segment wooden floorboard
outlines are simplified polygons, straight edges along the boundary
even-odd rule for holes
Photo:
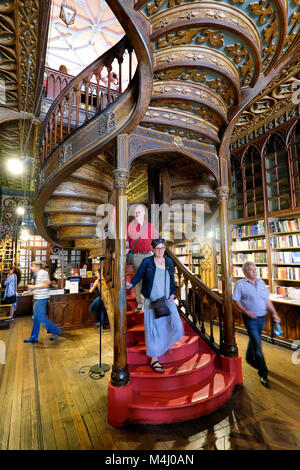
[[[244,387],[235,391],[231,400],[220,409],[208,416],[185,423],[156,426],[144,425],[128,425],[122,429],[114,429],[107,424],[107,388],[110,377],[110,370],[99,380],[94,380],[89,374],[90,367],[99,363],[99,330],[93,328],[68,331],[55,342],[51,342],[45,330],[41,329],[39,344],[23,344],[23,339],[29,337],[32,325],[30,316],[15,319],[9,330],[0,330],[0,339],[7,345],[6,364],[0,366],[0,450],[92,450],[96,449],[117,450],[229,450],[298,450],[300,446],[299,418],[300,414],[300,364],[292,364],[292,351],[267,343],[262,344],[270,373],[271,389],[263,388],[258,379],[257,372],[245,363],[244,357],[247,344],[247,336],[238,333],[237,341],[243,364]],[[113,356],[111,332],[106,330],[102,336],[102,363],[112,364]]]

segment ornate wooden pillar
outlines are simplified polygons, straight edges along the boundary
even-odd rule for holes
[[[153,215],[152,212],[152,205],[159,204],[160,204],[160,170],[156,168],[149,167],[147,170],[148,178],[148,221],[154,222],[154,225],[157,221],[152,220]]]
[[[114,184],[116,207],[116,230],[115,253],[114,288],[115,297],[114,312],[114,362],[112,367],[111,384],[117,387],[123,387],[129,383],[129,374],[127,362],[127,343],[126,339],[127,319],[126,280],[126,240],[127,218],[127,208],[126,189],[128,184],[129,176],[128,164],[129,160],[128,156],[129,150],[129,138],[127,134],[122,134],[117,137],[117,168],[113,171],[114,177]]]
[[[220,223],[221,245],[222,282],[223,300],[224,324],[224,339],[223,350],[225,355],[233,357],[237,355],[238,351],[235,339],[233,316],[232,295],[231,266],[231,255],[229,233],[228,208],[229,190],[229,186],[221,186],[216,189],[219,205]]]

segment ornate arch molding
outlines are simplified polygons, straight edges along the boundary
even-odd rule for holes
[[[172,137],[155,131],[138,128],[136,133],[131,135],[129,144],[130,148],[130,158],[129,163],[131,168],[138,158],[151,154],[155,154],[163,152],[176,152],[193,160],[204,166],[215,178],[218,184],[220,180],[219,160],[215,146],[198,142],[198,143],[176,136]]]
[[[277,130],[273,132],[269,134],[268,134],[264,140],[263,144],[261,148],[261,155],[264,155],[265,153],[266,148],[271,138],[275,137],[276,135],[282,142],[283,146],[286,146],[286,140],[282,133],[279,133],[281,132]]]
[[[258,154],[260,157],[261,153],[261,147],[256,144],[248,144],[242,151],[240,155],[241,155],[240,160],[241,168],[245,163],[245,161],[247,157],[249,149],[253,148]]]
[[[300,120],[300,119],[299,115],[296,119],[294,119],[286,129],[286,145],[289,145],[291,142],[291,136]]]

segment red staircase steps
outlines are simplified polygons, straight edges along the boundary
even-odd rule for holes
[[[200,339],[198,335],[193,332],[193,334],[186,334],[175,344],[162,356],[160,358],[160,362],[164,364],[174,361],[184,360],[188,358],[192,355],[199,350]],[[127,360],[129,365],[134,364],[150,364],[150,358],[146,356],[146,348],[145,344],[144,340],[137,341],[136,344],[129,344],[127,350]],[[132,341],[132,336],[129,337],[129,341]],[[133,330],[129,330],[129,336]],[[135,338],[139,337],[135,334]],[[138,329],[137,326],[133,328]]]
[[[200,383],[204,378],[208,378],[213,373],[215,366],[214,362],[216,354],[202,351],[198,351],[183,362],[182,360],[164,364],[165,373],[160,375],[149,368],[149,365],[134,365],[130,366],[130,376],[134,381],[135,387],[135,391],[150,391],[173,390],[181,387],[185,387],[188,379],[189,385],[195,385]]]
[[[164,424],[176,422],[180,422],[198,418],[214,411],[223,405],[230,399],[235,383],[235,378],[227,372],[217,369],[206,379],[196,384],[190,385],[172,390],[167,390],[163,389],[154,391],[133,391],[133,400],[129,407],[130,421],[135,423],[154,424]]]
[[[153,424],[164,424],[191,420],[210,413],[221,407],[229,400],[236,385],[242,385],[241,358],[229,358],[217,355],[182,318],[184,329],[184,336],[165,353],[159,359],[165,370],[165,374],[160,374],[153,371],[150,366],[150,358],[146,356],[146,350],[144,332],[144,312],[135,312],[137,304],[133,289],[127,295],[127,359],[130,375],[130,383],[124,387],[113,387],[110,383],[108,391],[108,421],[111,426],[120,427],[125,425],[127,421],[136,423]]]

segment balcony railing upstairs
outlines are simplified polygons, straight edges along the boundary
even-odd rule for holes
[[[42,164],[51,153],[67,136],[94,116],[100,113],[112,103],[125,91],[131,80],[134,72],[133,59],[133,49],[125,35],[115,46],[95,61],[76,77],[72,79],[70,75],[48,69],[45,91],[46,96],[54,99],[42,125],[40,137],[40,150]],[[113,72],[113,63],[117,63],[118,75]],[[128,77],[128,80],[124,81],[124,76]],[[106,87],[100,84],[106,82]],[[54,96],[59,92],[58,96]]]

